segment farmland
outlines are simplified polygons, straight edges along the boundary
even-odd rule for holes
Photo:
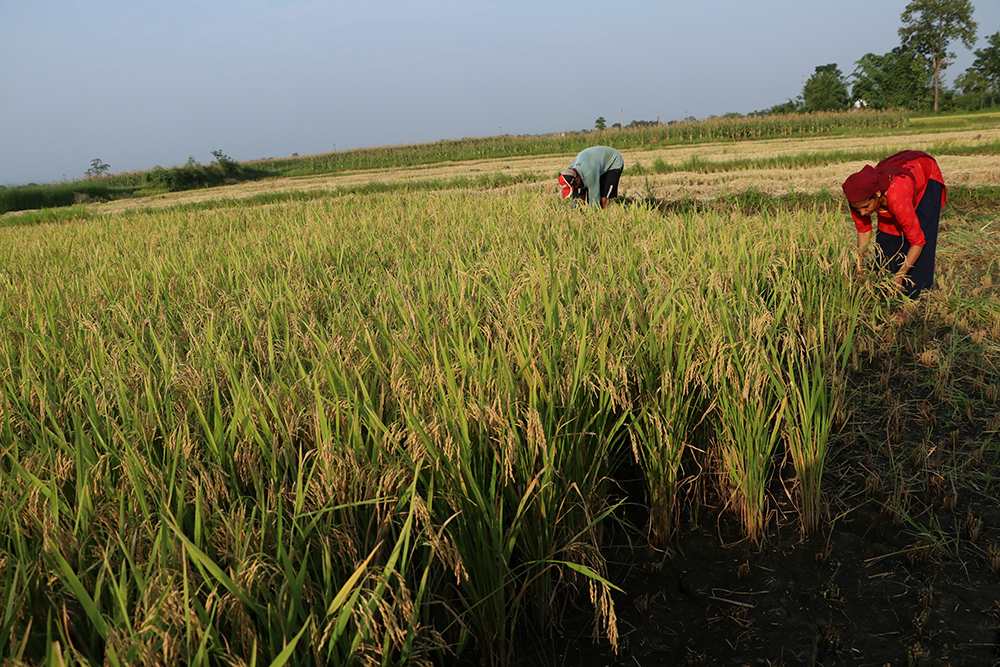
[[[568,208],[551,178],[573,155],[553,153],[280,178],[75,207],[57,222],[25,225],[15,213],[0,219],[0,654],[12,664],[559,664],[885,664],[927,658],[973,664],[995,654],[995,599],[1000,598],[998,390],[1000,386],[1000,127],[730,141],[625,149],[624,202],[604,212]],[[937,288],[912,304],[900,303],[883,276],[855,271],[854,233],[838,190],[846,174],[901,148],[923,148],[938,156],[952,200],[942,221]]]

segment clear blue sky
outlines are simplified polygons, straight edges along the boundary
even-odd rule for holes
[[[182,164],[191,156],[206,164],[216,149],[237,160],[505,133],[531,134],[592,128],[598,115],[613,123],[621,119],[666,120],[761,110],[796,96],[816,66],[834,62],[848,75],[865,52],[883,54],[899,44],[897,33],[906,0],[625,0],[619,1],[369,0],[172,0],[0,0],[0,185],[80,178],[93,158],[100,158],[116,172]],[[1000,0],[974,0],[979,39],[1000,30]],[[960,44],[952,45],[958,61],[945,73],[948,82],[970,65],[974,56]]]

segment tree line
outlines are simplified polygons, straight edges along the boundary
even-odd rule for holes
[[[898,109],[920,112],[947,110],[973,110],[996,106],[1000,95],[1000,31],[985,38],[985,47],[973,50],[976,58],[971,67],[954,79],[954,89],[942,85],[942,74],[954,61],[956,55],[947,48],[957,42],[971,50],[976,45],[978,25],[973,19],[974,9],[970,0],[912,0],[901,13],[900,45],[884,54],[867,53],[855,62],[855,70],[846,76],[836,63],[817,66],[797,98],[748,115],[782,114],[827,111],[843,111],[851,108]],[[659,121],[633,121],[626,128],[648,125],[659,125]],[[603,116],[594,123],[596,131],[608,128]],[[667,124],[695,120],[693,116]],[[722,117],[740,117],[737,112]],[[621,129],[621,124],[615,123],[610,128]]]
[[[995,106],[1000,93],[1000,31],[986,38],[986,46],[974,51],[976,58],[971,67],[955,78],[953,90],[942,85],[942,73],[954,62],[955,54],[947,49],[956,42],[971,50],[975,46],[978,24],[974,21],[971,0],[912,0],[903,11],[898,32],[901,44],[885,54],[867,53],[858,60],[851,75],[846,77],[835,63],[818,66],[806,82],[800,95],[768,110],[772,113],[845,110],[853,106],[881,109],[898,108],[920,111],[963,109],[971,110]]]

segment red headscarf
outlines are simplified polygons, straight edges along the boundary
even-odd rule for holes
[[[570,168],[561,172],[557,180],[561,188],[561,194],[563,198],[569,197],[573,194],[574,188],[573,183],[579,174],[575,169]]]
[[[849,202],[853,203],[869,200],[878,192],[885,193],[888,188],[891,177],[901,174],[912,175],[909,169],[903,167],[903,163],[922,157],[932,157],[926,153],[921,151],[910,150],[897,153],[886,158],[873,167],[867,165],[861,170],[852,175],[843,183],[842,188]]]

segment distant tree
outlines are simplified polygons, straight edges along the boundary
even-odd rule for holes
[[[975,69],[970,67],[962,74],[956,77],[954,83],[956,88],[960,93],[956,100],[957,106],[967,109],[979,109],[984,108],[988,93],[989,84],[986,78]]]
[[[110,170],[110,166],[102,161],[100,158],[95,158],[91,160],[90,167],[85,173],[87,177],[96,177],[106,175]]]
[[[238,172],[238,164],[228,156],[224,154],[221,150],[215,150],[210,153],[215,157],[216,162],[225,174],[233,174]]]
[[[821,66],[817,66],[814,73],[807,81],[803,89],[804,111],[824,111],[847,110],[849,99],[846,79],[836,64],[828,64]]]
[[[852,75],[853,82],[850,96],[854,101],[863,100],[871,107],[880,109],[897,108],[919,109],[921,101],[929,99],[929,88],[926,64],[923,58],[907,47],[900,46],[881,56],[869,52],[856,62],[856,68]]]
[[[991,106],[995,104],[996,98],[1000,93],[1000,31],[987,38],[987,47],[975,51],[976,58],[971,68],[979,74],[985,82],[985,94],[991,99]]]
[[[903,25],[898,31],[904,46],[909,46],[928,59],[933,77],[934,99],[934,111],[938,112],[941,93],[940,81],[941,71],[948,66],[948,61],[954,58],[954,54],[946,51],[950,42],[958,40],[969,49],[974,45],[976,38],[977,23],[972,20],[973,6],[970,0],[911,0],[900,17]]]
[[[606,130],[606,120],[603,116],[596,118],[595,125],[595,130]]]
[[[763,114],[788,114],[802,112],[804,104],[801,95],[795,99],[790,99],[783,103],[771,107],[763,112]]]

